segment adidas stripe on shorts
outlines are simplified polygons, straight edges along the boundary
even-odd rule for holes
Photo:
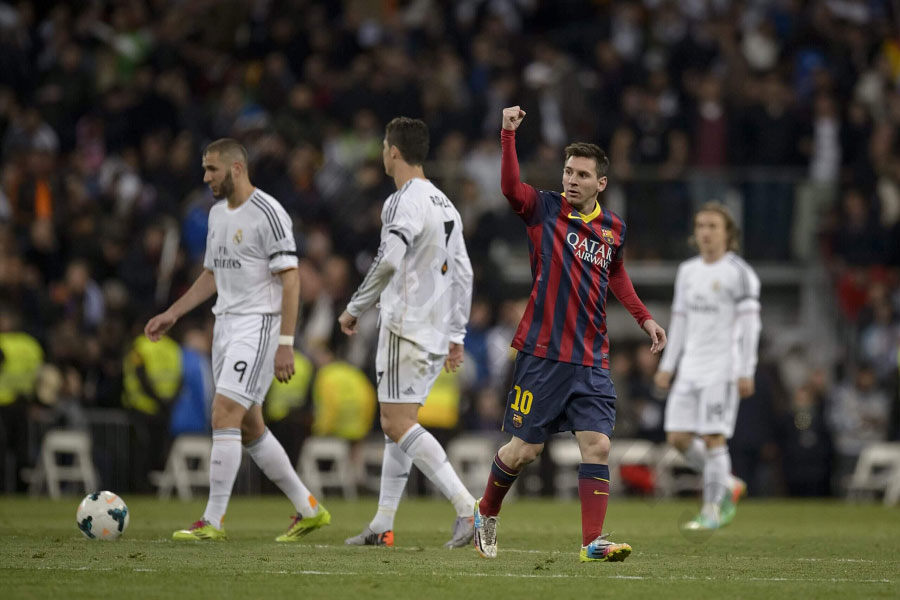
[[[242,315],[225,314],[217,316],[215,322],[212,355],[216,392],[233,400],[249,410],[253,404],[262,404],[274,377],[274,359],[277,348],[281,322],[281,316],[277,314],[256,314]]]
[[[385,403],[413,403],[424,404],[444,364],[447,355],[430,353],[414,342],[400,337],[395,334],[382,323],[380,329],[376,357],[376,374],[378,401]]]

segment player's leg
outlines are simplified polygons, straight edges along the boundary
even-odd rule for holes
[[[202,519],[194,524],[190,529],[177,531],[172,535],[175,540],[192,540],[225,539],[223,522],[241,460],[241,424],[247,409],[244,405],[217,392],[213,400],[212,415],[213,442],[210,459],[210,488],[208,502]]]
[[[732,433],[737,411],[737,402],[734,382],[720,382],[705,386],[699,391],[698,431],[705,445],[705,458],[703,472],[702,505],[700,515],[684,526],[689,529],[715,529],[723,525],[722,513],[723,505],[727,510],[725,521],[730,522],[734,515],[733,507],[725,505],[731,501],[733,486],[744,484],[731,476],[731,462],[726,439]]]
[[[515,436],[510,441],[499,449],[493,460],[489,477],[485,490],[481,498],[474,503],[474,545],[479,554],[486,558],[497,558],[497,523],[503,500],[525,466],[535,460],[544,448],[544,443],[529,443]]]
[[[610,440],[606,434],[594,431],[577,431],[576,436],[583,459],[578,472],[579,493],[582,521],[582,546],[579,557],[582,562],[600,561],[605,562],[614,562],[621,561],[628,557],[632,550],[629,544],[610,542],[602,532],[608,505],[610,486],[610,474],[608,464]]]
[[[393,529],[395,516],[413,464],[412,458],[403,452],[391,438],[385,435],[385,448],[383,456],[378,507],[375,517],[360,534],[346,539],[345,543],[349,545],[362,545],[393,546],[394,540]],[[398,386],[397,377],[397,350],[399,339],[395,336],[382,324],[379,333],[375,363],[377,378],[377,390],[379,402],[386,400],[393,396]],[[410,426],[416,422],[414,417]]]
[[[567,398],[573,370],[572,365],[544,359],[520,352],[515,361],[512,386],[509,392],[502,430],[514,434],[509,443],[500,448],[492,462],[490,475],[483,495],[474,506],[475,526],[474,545],[480,555],[487,558],[495,558],[497,554],[497,525],[503,499],[526,465],[535,460],[543,450],[545,441],[549,433],[558,431],[558,422]]]
[[[693,432],[685,431],[668,431],[666,435],[668,443],[674,447],[680,452],[686,463],[690,468],[699,474],[702,474],[706,460],[706,446],[703,440]]]
[[[394,541],[393,530],[395,516],[405,488],[413,462],[412,458],[405,454],[393,440],[385,435],[385,442],[380,483],[380,491],[377,511],[375,516],[366,528],[359,535],[346,539],[345,543],[349,545],[360,545],[393,546]]]
[[[381,420],[382,430],[410,458],[416,466],[442,493],[453,505],[457,515],[453,528],[452,539],[447,543],[447,547],[457,547],[468,544],[472,540],[473,525],[471,512],[475,499],[464,485],[450,462],[443,448],[434,436],[418,423],[417,418],[420,403],[396,403],[382,402],[381,407]]]
[[[616,407],[616,393],[607,369],[582,366],[573,366],[572,396],[565,408],[565,422],[560,425],[574,430],[582,458],[578,473],[579,493],[582,517],[582,544],[578,560],[585,562],[597,561],[614,562],[625,560],[633,550],[628,544],[610,542],[603,533],[610,492],[610,473],[608,464],[611,436],[615,425]]]
[[[245,447],[253,460],[266,476],[281,489],[295,507],[296,514],[287,532],[275,539],[280,542],[296,541],[311,532],[330,523],[331,517],[327,510],[321,506],[300,479],[281,444],[265,425],[260,404],[255,404],[246,413],[242,422],[242,439]]]
[[[698,473],[703,473],[706,458],[706,448],[703,440],[696,435],[699,421],[699,391],[689,382],[676,378],[666,402],[664,428],[667,434],[667,442],[679,451],[690,468]]]

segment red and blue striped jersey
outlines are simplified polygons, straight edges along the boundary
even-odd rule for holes
[[[541,191],[520,182],[514,132],[502,130],[503,151],[501,187],[512,208],[526,222],[533,283],[529,301],[512,343],[517,350],[547,359],[609,369],[609,346],[605,310],[607,290],[611,289],[641,325],[652,317],[635,293],[623,263],[623,247],[626,236],[625,222],[611,211],[598,207],[589,215],[582,215],[568,203],[564,195],[557,192]]]

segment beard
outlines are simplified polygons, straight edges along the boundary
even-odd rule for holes
[[[218,194],[213,193],[214,198],[218,200],[224,199],[229,197],[233,194],[235,189],[234,184],[231,173],[229,171],[219,188]]]

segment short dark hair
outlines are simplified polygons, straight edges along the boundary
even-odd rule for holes
[[[204,151],[204,155],[211,153],[218,153],[230,163],[237,162],[241,162],[246,166],[248,163],[248,154],[243,145],[233,138],[221,138],[210,143]]]
[[[422,120],[405,117],[396,117],[387,124],[385,136],[388,146],[396,146],[407,163],[411,165],[422,165],[428,155],[429,145],[429,134],[427,126]]]
[[[605,152],[598,146],[592,143],[576,142],[565,147],[566,157],[566,161],[573,156],[578,157],[591,158],[595,160],[597,177],[600,178],[606,176],[609,168],[609,160]]]

